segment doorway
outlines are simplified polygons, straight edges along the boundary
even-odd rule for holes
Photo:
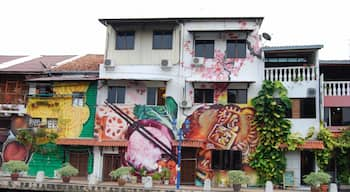
[[[310,173],[315,171],[315,156],[313,152],[309,151],[301,151],[301,175],[300,180],[301,178],[301,184],[304,185],[305,185],[304,181],[303,180],[304,175],[306,175]]]
[[[87,169],[88,171],[88,161],[89,153],[87,152],[74,152],[70,151],[69,154],[69,160],[70,164],[79,170],[77,177],[80,177],[87,178],[88,174]]]
[[[103,171],[102,180],[105,181],[113,181],[113,180],[109,175],[110,172],[120,167],[121,165],[121,159],[119,154],[104,154],[103,157]]]
[[[186,147],[182,149],[181,154],[182,152],[181,167],[181,184],[186,185],[194,185],[195,183],[195,176],[197,160],[196,158],[197,150],[196,148],[192,148]]]

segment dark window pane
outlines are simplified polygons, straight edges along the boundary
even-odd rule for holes
[[[195,56],[198,57],[213,58],[214,56],[214,40],[196,40],[195,43]]]
[[[300,99],[300,117],[303,118],[315,118],[316,116],[316,105],[315,98],[303,98],[305,99]]]
[[[125,87],[116,87],[117,97],[116,103],[125,103],[125,95],[126,95],[125,91]]]
[[[147,90],[147,105],[156,105],[156,98],[157,88],[153,87],[148,87]]]
[[[114,103],[116,100],[116,87],[109,87],[108,90],[108,94],[107,101],[110,103]]]
[[[213,103],[214,101],[214,90],[212,89],[195,89],[194,96],[195,103]]]
[[[288,107],[290,108],[287,108],[285,114],[285,118],[292,118],[292,107]],[[276,101],[278,105],[282,105],[284,107],[282,102],[280,98],[275,98]]]
[[[133,49],[134,47],[134,32],[117,32],[116,43],[116,49]]]
[[[157,105],[165,105],[165,95],[166,91],[165,87],[161,87],[157,89]]]
[[[247,90],[245,89],[228,89],[227,91],[228,95],[227,102],[230,103],[246,104],[247,102]]]
[[[211,165],[212,169],[217,170],[240,170],[242,166],[242,153],[241,151],[227,150],[213,150],[212,153],[212,160]]]
[[[331,110],[331,125],[334,126],[348,126],[350,123],[350,107],[332,107]]]
[[[328,127],[330,124],[330,119],[328,118],[330,118],[329,114],[330,108],[328,107],[324,107],[324,124],[325,122]]]
[[[153,49],[172,49],[172,31],[154,31],[153,34]]]
[[[108,89],[108,94],[107,101],[110,103],[125,103],[125,87],[119,86],[110,86]]]
[[[226,52],[227,58],[245,58],[246,56],[246,40],[228,40],[227,43]]]

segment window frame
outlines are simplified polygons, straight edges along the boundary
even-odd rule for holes
[[[248,100],[248,90],[246,89],[232,89],[228,88],[227,91],[227,104],[247,104]],[[241,100],[237,98],[236,97],[236,101],[236,102],[230,102],[229,99],[229,91],[235,91],[239,92],[240,91],[244,91],[245,97],[243,100],[245,101],[243,102],[238,101],[240,102],[237,101],[237,100]],[[237,95],[239,96],[240,94],[238,93]]]
[[[163,91],[165,95],[166,88],[164,87],[147,87],[146,96],[146,105],[156,106],[160,106],[165,104],[165,98],[162,98],[162,96],[159,94],[162,94]],[[154,97],[154,101],[151,103],[149,103],[149,95],[150,91],[148,90],[155,90]],[[164,89],[161,93],[160,89]],[[160,98],[161,98],[163,99],[161,101]],[[152,104],[153,103],[155,104]]]
[[[211,169],[214,170],[240,170],[242,167],[243,160],[243,156],[242,151],[236,150],[222,150],[219,149],[215,150],[211,150],[212,156]],[[240,163],[236,164],[238,160],[239,162]],[[235,157],[237,156],[237,153],[239,157]],[[215,161],[219,160],[218,161],[218,162]]]
[[[207,89],[195,88],[194,91],[194,103],[214,103],[214,89]],[[200,94],[198,93],[203,94],[204,94],[204,95],[201,96],[201,98],[202,102],[197,102],[196,99],[196,94]],[[208,91],[213,92],[209,94],[212,94],[209,96],[209,100],[213,101],[211,102],[207,102],[207,100],[208,100],[206,95],[205,94],[208,93]],[[199,91],[199,93],[196,92]]]
[[[118,50],[134,50],[135,46],[135,31],[118,31],[116,32],[116,36],[115,49]],[[131,45],[133,45],[129,47],[128,44],[128,38],[129,36],[132,37],[132,40]],[[124,46],[119,46],[118,41],[125,41],[121,43]]]
[[[226,43],[226,57],[229,58],[246,58],[247,56],[247,40],[243,39],[239,39],[241,40],[227,40]],[[236,45],[242,45],[240,44],[244,44],[244,48],[243,55],[239,55],[239,49],[240,47]],[[232,44],[232,48],[234,50],[230,51],[229,49],[231,46],[228,45]]]
[[[49,129],[57,129],[58,127],[58,119],[56,118],[47,118],[46,122],[47,121],[46,123],[47,125],[48,130]],[[53,123],[54,126],[53,127],[48,125],[50,125],[49,121],[50,122],[53,121],[57,124],[54,125]]]
[[[84,105],[84,101],[85,95],[84,97],[85,93],[83,92],[73,92],[72,95],[72,106],[75,107],[83,107]],[[78,106],[77,104],[76,106],[77,102],[75,102],[76,98],[77,100],[78,98]],[[82,101],[83,102],[80,102],[80,98]]]
[[[125,104],[126,102],[126,87],[124,86],[108,86],[107,95],[107,100],[109,103],[120,104]],[[122,89],[124,90],[123,93],[125,93],[121,96],[122,93],[118,91],[118,89]],[[109,91],[112,91],[114,89],[116,90],[113,93]],[[114,98],[113,102],[111,102],[111,98],[112,99]],[[120,97],[120,95],[122,99],[121,99],[122,101],[119,100]]]
[[[154,32],[153,30],[152,43],[152,49],[158,50],[167,49],[173,49],[173,30],[155,30]],[[156,39],[155,38],[156,35],[160,36],[160,41],[161,41],[158,45],[162,45],[158,47],[157,48],[157,43],[155,43]],[[170,35],[170,47],[164,46],[167,45],[166,37],[167,36]],[[160,34],[155,34],[158,33]]]
[[[214,58],[215,50],[215,40],[195,40],[194,44],[195,56],[196,57],[213,58]],[[199,52],[197,45],[198,43],[198,45],[203,43],[204,45],[204,42],[207,42],[208,44],[205,45],[205,49],[202,50],[205,52]],[[212,46],[212,50],[205,51],[208,47],[208,45]],[[210,51],[209,55],[208,57],[207,52],[209,52]],[[210,42],[210,44],[208,43]]]
[[[42,122],[42,118],[30,118],[30,122],[29,125],[34,128],[40,128],[40,126]],[[34,121],[39,121],[37,122],[36,123],[34,126],[33,121],[36,122]]]

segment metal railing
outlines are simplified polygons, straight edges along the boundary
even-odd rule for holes
[[[316,69],[314,66],[310,66],[304,67],[281,67],[265,68],[265,80],[277,81],[288,82],[309,81],[313,81],[317,79],[316,74]]]
[[[324,82],[323,83],[323,87],[324,95],[327,96],[350,96],[350,81],[326,81]]]

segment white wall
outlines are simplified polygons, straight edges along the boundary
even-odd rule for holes
[[[153,31],[161,29],[172,29],[173,26],[168,26],[156,25],[154,26],[136,26],[122,27],[121,30],[135,30],[135,42],[133,50],[116,50],[116,33],[114,29],[110,26],[107,27],[107,35],[108,39],[106,48],[107,46],[106,58],[112,60],[116,65],[135,64],[149,64],[160,65],[162,59],[168,59],[171,64],[179,63],[179,42],[180,35],[179,28],[175,26],[173,35],[173,49],[152,49]]]
[[[318,130],[319,130],[320,122],[319,120],[315,118],[313,119],[306,118],[304,119],[288,119],[291,120],[292,126],[291,132],[294,133],[298,132],[300,133],[302,137],[306,137],[308,131],[310,127],[314,127],[317,134]],[[316,135],[314,132],[314,139]]]
[[[300,186],[300,180],[301,174],[300,169],[301,171],[301,166],[300,151],[289,151],[288,153],[287,151],[285,155],[287,160],[286,171],[292,171],[294,172],[294,176],[295,186]]]

